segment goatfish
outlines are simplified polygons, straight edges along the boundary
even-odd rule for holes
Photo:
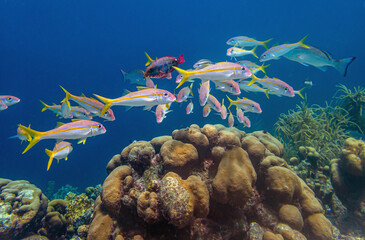
[[[89,116],[90,112],[83,108],[79,107],[71,107],[71,112],[74,118],[79,119],[91,120],[92,118],[93,117]],[[62,116],[61,109],[61,105],[48,105],[42,101],[40,101],[43,106],[41,112],[43,112],[47,110],[49,110],[56,114],[56,116]]]
[[[228,118],[228,123],[229,127],[233,127],[234,123],[234,118],[232,113],[229,109],[230,114]]]
[[[247,85],[251,82],[249,81],[242,81],[238,82],[238,84],[241,90],[243,90],[247,92],[260,92],[265,93],[266,96],[269,100],[269,93],[270,89],[266,89],[262,88],[255,84]]]
[[[233,79],[245,79],[251,76],[251,71],[246,67],[235,63],[229,62],[220,62],[222,63],[217,63],[213,65],[209,65],[201,69],[197,70],[193,70],[187,71],[176,67],[172,67],[175,69],[181,74],[180,76],[181,80],[176,88],[178,88],[189,79],[193,79],[197,78],[203,80],[212,80],[223,81]]]
[[[207,103],[211,108],[217,112],[221,112],[221,105],[220,103],[213,95],[209,94]]]
[[[338,72],[344,76],[346,76],[349,65],[357,58],[355,57],[351,57],[337,60],[332,57],[329,53],[323,50],[310,46],[310,48],[305,48],[300,46],[286,53],[284,57],[290,60],[295,61],[305,66],[309,66],[310,65],[316,67],[322,71],[326,71],[327,67],[331,67],[335,68]]]
[[[155,111],[156,121],[157,123],[161,123],[162,122],[165,117],[166,119],[166,114],[172,111],[173,110],[169,110],[170,106],[170,104],[161,104],[157,106]]]
[[[186,110],[186,114],[188,114],[188,115],[194,112],[193,111],[194,106],[192,101],[189,101],[191,102],[187,105]]]
[[[130,92],[123,96],[115,99],[111,99],[107,98],[94,94],[97,98],[101,100],[105,105],[103,109],[99,115],[103,115],[107,111],[113,106],[121,106],[134,107],[143,106],[148,109],[156,105],[162,104],[166,104],[174,102],[176,98],[173,94],[165,90],[153,88],[148,88],[133,92]]]
[[[210,91],[210,81],[208,80],[206,81],[202,81],[199,91],[199,102],[201,106],[204,106],[206,103],[208,99]]]
[[[265,41],[259,41],[249,37],[245,36],[237,36],[239,37],[234,37],[229,39],[226,43],[228,45],[244,47],[258,46],[262,46],[266,48],[264,49],[268,49],[267,44],[268,42],[272,40],[272,38]]]
[[[228,49],[227,50],[227,56],[231,57],[232,58],[238,57],[251,54],[257,58],[259,58],[258,57],[255,52],[255,51],[257,48],[257,46],[256,45],[253,49],[249,50],[244,49],[236,47],[232,47]]]
[[[68,156],[71,152],[73,149],[71,143],[64,141],[63,141],[56,143],[56,144],[52,151],[51,150],[45,149],[45,153],[50,157],[47,166],[47,171],[48,171],[51,165],[54,158],[58,160],[63,159],[67,160]]]
[[[22,154],[26,153],[30,149],[37,143],[41,140],[48,139],[55,139],[59,140],[72,139],[80,139],[79,143],[85,143],[87,137],[91,137],[105,133],[106,131],[105,127],[101,124],[97,122],[88,120],[80,120],[60,125],[60,126],[48,131],[42,132],[33,130],[30,127],[26,127],[20,124],[18,126],[20,130],[24,132],[31,137],[31,139],[28,145]]]
[[[237,100],[234,100],[230,99],[227,95],[228,100],[230,101],[230,106],[229,104],[228,110],[232,105],[236,105],[235,106],[242,109],[247,112],[260,113],[262,113],[262,111],[259,104],[258,103],[246,98],[243,98],[241,99],[237,97]]]
[[[223,120],[227,118],[227,109],[224,104],[224,97],[222,100],[220,115]]]
[[[243,124],[244,126],[250,128],[251,126],[251,122],[249,118],[245,116],[244,115]]]
[[[105,105],[102,103],[93,98],[89,98],[84,96],[77,96],[73,95],[61,86],[60,86],[66,94],[66,95],[65,99],[61,102],[63,102],[67,100],[71,100],[73,101],[88,111],[93,115],[96,116],[100,116],[100,117],[110,121],[114,121],[115,117],[113,111],[110,109],[102,114],[101,113]]]
[[[0,102],[0,111],[5,110],[9,107],[4,103]]]
[[[185,87],[180,90],[176,97],[176,101],[179,103],[186,101],[189,96],[189,95],[193,96],[192,89],[193,83],[191,83],[190,87]]]
[[[307,49],[309,49],[311,48],[303,43],[305,39],[306,39],[308,35],[303,38],[303,39],[296,43],[288,44],[284,44],[273,47],[269,49],[262,54],[259,59],[260,62],[266,61],[274,59],[274,60],[278,59],[290,51],[301,46]]]
[[[196,71],[197,70],[201,69],[209,65],[213,65],[214,63],[210,60],[206,59],[202,59],[200,60],[193,65],[193,67]]]
[[[1,103],[7,106],[8,107],[13,105],[21,101],[20,100],[20,99],[14,96],[6,95],[0,95],[0,103]]]
[[[257,82],[264,87],[270,90],[270,93],[274,93],[273,92],[279,95],[291,97],[295,97],[295,93],[292,87],[283,81],[279,79],[275,78],[267,78],[269,77],[263,78],[257,78],[254,74],[250,77],[252,77],[252,79],[248,85],[250,86],[252,84],[256,82]],[[301,95],[300,91],[299,94]]]
[[[236,110],[237,119],[239,123],[243,123],[244,121],[244,114],[242,110],[242,109],[237,107]]]
[[[208,104],[204,106],[203,111],[203,117],[208,117],[211,111],[211,108]]]
[[[266,63],[264,63],[260,66],[255,63],[252,62],[247,60],[242,60],[235,63],[246,66],[252,73],[253,74],[255,74],[259,72],[260,71],[264,73],[264,74],[268,74],[266,73],[266,69],[269,65],[270,67],[270,64],[266,65],[263,65]]]
[[[128,73],[120,69],[121,72],[123,76],[124,81],[129,81],[129,83],[134,84],[143,85],[145,81],[144,72],[143,70],[138,69],[132,70],[132,71]]]
[[[228,92],[234,95],[240,95],[241,93],[241,91],[239,87],[238,83],[233,80],[230,80],[226,81],[214,81],[216,88],[216,89],[220,90],[224,92]]]

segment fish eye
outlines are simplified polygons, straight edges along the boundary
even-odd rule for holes
[[[166,98],[168,95],[167,93],[163,93],[163,94]]]
[[[286,93],[288,90],[288,88],[286,87],[284,89]]]
[[[252,109],[254,109],[256,107],[253,105],[251,105]]]
[[[9,97],[5,100],[13,100],[11,99],[13,98]]]
[[[96,126],[100,129],[101,128],[101,124],[99,124]]]

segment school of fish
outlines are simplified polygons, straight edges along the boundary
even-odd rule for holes
[[[266,69],[270,64],[264,65],[266,61],[279,59],[283,57],[289,60],[297,62],[305,66],[313,66],[325,72],[328,67],[332,67],[346,77],[349,65],[356,59],[352,57],[336,60],[328,53],[320,49],[303,43],[307,36],[296,43],[276,45],[270,48],[266,45],[273,39],[261,41],[245,36],[237,36],[229,39],[226,44],[231,46],[226,54],[231,60],[251,55],[259,61],[262,65],[245,59],[234,62],[226,61],[215,63],[208,59],[202,59],[194,64],[192,69],[187,70],[177,67],[186,61],[182,54],[177,58],[169,56],[153,59],[146,53],[147,61],[145,70],[137,69],[127,72],[120,68],[124,81],[138,85],[136,91],[127,91],[121,96],[114,98],[109,98],[94,94],[97,99],[80,94],[80,96],[72,94],[60,85],[65,95],[64,99],[58,104],[50,105],[40,101],[43,107],[42,112],[49,110],[60,118],[72,120],[67,123],[58,123],[55,128],[45,131],[36,131],[19,123],[16,136],[10,137],[29,142],[23,153],[25,153],[41,140],[54,139],[56,143],[52,150],[44,149],[49,158],[46,169],[49,170],[54,158],[58,160],[63,159],[67,160],[68,156],[73,150],[72,144],[63,140],[76,140],[80,143],[85,144],[87,138],[106,133],[106,128],[99,122],[93,120],[96,116],[108,121],[115,121],[114,111],[110,108],[117,106],[123,106],[129,109],[133,107],[140,107],[155,114],[157,123],[162,123],[167,113],[171,112],[172,103],[184,104],[188,102],[186,106],[186,114],[191,114],[202,111],[203,117],[208,117],[213,109],[231,128],[241,123],[243,127],[251,127],[251,122],[247,114],[259,114],[263,112],[258,102],[243,96],[248,92],[264,93],[268,99],[270,95],[290,97],[297,95],[303,98],[302,91],[312,86],[312,81],[305,80],[305,87],[295,91],[292,86],[285,81],[274,77],[269,77]],[[182,88],[176,95],[166,90],[157,88],[152,79],[171,79],[175,69],[178,73],[176,80],[178,90],[186,81],[191,84]],[[0,112],[21,101],[18,97],[7,95],[0,95]],[[229,102],[228,109],[224,103],[224,98],[219,100],[213,95],[212,84],[214,84],[216,91],[221,91],[227,94],[226,98]],[[200,81],[197,96],[201,110],[194,109],[194,86],[198,85],[195,81]],[[258,56],[256,50],[261,46],[267,50]],[[231,111],[231,106],[235,106],[235,115]],[[264,74],[264,77],[257,77],[257,74]],[[79,106],[71,106],[71,101]],[[233,99],[229,95],[234,95],[237,99]],[[236,116],[238,123],[233,123]],[[156,106],[155,111],[151,109]]]

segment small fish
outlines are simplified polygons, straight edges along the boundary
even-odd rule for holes
[[[152,78],[147,77],[146,80],[146,87],[149,88],[156,88],[157,87],[151,79]]]
[[[80,119],[91,120],[92,118],[93,117],[89,116],[90,112],[83,108],[79,107],[71,107],[71,111],[74,118]],[[46,111],[48,109],[56,114],[56,116],[62,116],[61,109],[61,105],[48,105],[42,101],[40,101],[43,106],[42,110],[40,111],[42,112]]]
[[[309,66],[310,65],[316,67],[322,71],[326,71],[327,67],[331,67],[335,68],[338,72],[344,76],[346,76],[349,65],[357,58],[355,57],[351,57],[337,60],[332,57],[329,53],[323,50],[310,46],[309,49],[302,47],[298,47],[286,53],[284,56],[285,57],[290,60],[295,61],[305,66]]]
[[[233,127],[234,125],[234,118],[232,113],[229,109],[230,114],[228,118],[228,123],[229,127]]]
[[[61,108],[61,116],[66,119],[69,118],[73,118],[72,111],[71,113],[71,108],[70,104],[68,100],[66,100],[62,103]]]
[[[157,123],[161,123],[166,116],[167,113],[172,111],[173,110],[169,110],[170,106],[170,104],[161,104],[157,106],[155,111],[156,121]]]
[[[106,104],[100,114],[102,115],[112,106],[125,106],[134,107],[143,106],[146,108],[150,108],[156,105],[163,104],[167,104],[175,101],[176,97],[171,93],[165,90],[152,88],[149,88],[141,90],[135,92],[131,92],[121,97],[115,99],[111,99],[107,98],[94,94],[98,98]]]
[[[208,117],[211,111],[211,109],[210,104],[209,106],[208,104],[204,106],[203,111],[203,117]]]
[[[258,78],[253,74],[251,75],[252,79],[248,85],[250,86],[252,84],[256,82],[260,83],[262,86],[270,90],[270,93],[275,93],[279,95],[291,97],[294,97],[295,95],[293,88],[289,85],[283,81],[279,79],[275,78]]]
[[[222,101],[220,115],[223,120],[227,118],[227,109],[224,104],[224,99],[222,99]]]
[[[247,92],[260,92],[265,93],[266,96],[269,100],[269,93],[270,89],[266,89],[262,88],[255,84],[247,85],[251,82],[249,81],[241,81],[238,83],[240,88],[241,89]]]
[[[271,48],[263,53],[260,57],[259,61],[261,62],[270,60],[274,59],[274,60],[278,59],[290,51],[301,46],[308,49],[311,48],[303,43],[307,37],[306,35],[303,39],[296,43],[290,44],[284,44],[277,46]]]
[[[0,102],[0,111],[5,110],[9,107],[4,103]]]
[[[189,96],[189,95],[193,96],[192,89],[193,83],[191,83],[190,87],[185,87],[180,90],[176,97],[176,101],[179,103],[186,101]]]
[[[304,84],[309,86],[313,86],[313,85],[312,81],[308,81],[308,80],[304,82]]]
[[[242,60],[235,63],[246,66],[252,73],[253,74],[255,74],[261,71],[265,74],[267,74],[266,69],[266,68],[270,66],[270,64],[266,65],[263,65],[266,63],[264,63],[260,66],[255,63],[252,62],[247,60]]]
[[[213,65],[214,63],[211,61],[207,59],[202,59],[200,60],[193,65],[193,67],[196,71],[197,70],[201,69],[209,65]]]
[[[246,50],[241,48],[236,47],[232,47],[228,49],[227,50],[227,56],[231,57],[233,58],[242,56],[246,55],[250,55],[250,54],[258,58],[258,57],[255,52],[255,51],[257,48],[257,46],[254,47],[254,48],[250,50]]]
[[[0,103],[1,103],[7,106],[8,107],[13,105],[21,101],[20,100],[20,99],[14,96],[6,95],[0,95]]]
[[[17,139],[21,140],[21,142],[25,141],[29,141],[29,143],[32,139],[30,135],[28,134],[23,130],[19,127],[17,129],[17,135],[9,137],[9,139],[19,138]],[[27,127],[30,128],[30,125]]]
[[[171,72],[174,70],[173,67],[177,67],[180,64],[185,62],[183,55],[182,55],[177,58],[168,56],[159,58],[155,60],[152,60],[149,55],[145,52],[147,59],[148,57],[148,61],[146,64],[147,67],[144,74],[144,77],[157,78],[164,78],[171,79]]]
[[[210,81],[208,80],[206,81],[202,81],[199,91],[199,102],[201,106],[207,105],[206,104],[206,103],[208,99],[210,91]]]
[[[237,107],[236,110],[237,119],[239,123],[243,123],[244,121],[244,114],[242,110],[242,109]]]
[[[105,127],[101,124],[97,122],[88,120],[79,120],[73,122],[67,123],[48,131],[42,132],[36,131],[20,124],[18,126],[20,130],[24,132],[32,138],[30,142],[26,148],[23,152],[23,154],[25,153],[41,140],[48,139],[55,139],[59,140],[70,139],[81,139],[78,143],[85,143],[86,138],[102,134],[104,134],[106,131]]]
[[[245,116],[244,115],[243,124],[244,126],[250,128],[251,126],[251,122],[249,118]]]
[[[110,108],[106,113],[100,114],[103,109],[105,106],[104,104],[100,102],[93,98],[89,98],[84,96],[77,96],[73,95],[61,86],[60,86],[66,94],[66,98],[62,101],[71,100],[73,101],[88,111],[95,116],[99,116],[105,119],[110,121],[114,121],[115,117],[113,112]]]
[[[221,112],[221,105],[220,103],[213,95],[209,94],[207,104],[210,105],[211,108],[217,112]]]
[[[214,81],[215,85],[216,85],[216,89],[218,89],[224,92],[228,92],[234,95],[240,95],[241,93],[241,91],[238,83],[233,80],[230,80],[226,81]]]
[[[187,113],[188,115],[192,113],[193,113],[193,106],[194,108],[192,101],[187,105],[186,111],[186,115]]]
[[[213,65],[210,65],[198,70],[191,70],[189,71],[174,67],[180,74],[181,80],[176,88],[178,88],[190,78],[191,79],[197,78],[203,80],[215,80],[222,81],[234,79],[245,79],[251,76],[251,71],[246,67],[235,63],[229,62],[220,62],[222,63],[217,63]]]
[[[63,159],[67,160],[69,154],[72,152],[73,148],[70,142],[62,141],[57,143],[56,144],[52,151],[47,149],[45,149],[46,154],[50,157],[47,166],[47,171],[48,171],[51,165],[54,158],[58,160]]]
[[[268,42],[272,40],[273,39],[269,39],[265,41],[258,41],[252,38],[244,36],[237,36],[239,37],[234,37],[229,39],[226,43],[228,45],[244,47],[260,46],[264,46],[267,50],[268,49],[267,44]]]
[[[139,69],[132,70],[132,71],[128,73],[120,69],[121,72],[123,76],[125,82],[126,81],[127,81],[132,84],[144,85],[145,81],[146,81],[144,75],[144,71]]]
[[[237,107],[242,109],[247,112],[262,113],[262,111],[259,104],[258,103],[246,98],[241,98],[243,99],[237,98],[237,100],[234,100],[230,99],[227,95],[228,100],[230,101],[230,105],[229,105],[228,109],[233,105],[237,106]]]

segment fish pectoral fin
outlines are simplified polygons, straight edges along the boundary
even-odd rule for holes
[[[86,138],[84,139],[82,139],[77,142],[77,144],[82,144],[80,143],[85,144],[86,140]]]
[[[68,159],[67,155],[65,158],[66,162]]]
[[[153,106],[146,106],[142,109],[145,111],[145,110],[150,111],[151,110]]]

